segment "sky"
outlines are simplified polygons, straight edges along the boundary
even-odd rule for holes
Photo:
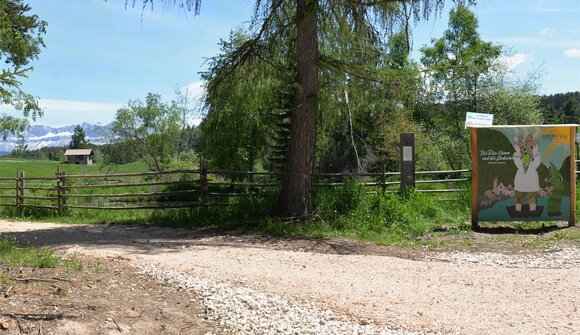
[[[228,38],[230,30],[249,23],[255,0],[202,0],[201,14],[197,16],[176,7],[165,7],[157,0],[153,9],[148,8],[142,11],[137,0],[137,9],[131,6],[125,7],[125,0],[23,0],[32,7],[32,12],[48,23],[45,39],[46,47],[33,63],[34,69],[22,83],[23,90],[38,97],[45,114],[35,123],[54,126],[76,124],[84,122],[105,124],[114,120],[116,110],[132,100],[143,100],[149,92],[160,93],[167,102],[174,97],[176,90],[187,91],[190,97],[198,97],[203,91],[199,72],[207,69],[206,59],[219,53],[219,40]],[[580,0],[479,0],[477,6],[472,8],[479,20],[481,39],[503,45],[507,53],[505,60],[519,77],[524,78],[530,73],[541,73],[539,93],[550,94],[580,90],[580,19]],[[449,7],[438,17],[419,22],[413,29],[413,57],[418,59],[421,46],[429,45],[432,39],[441,37],[447,26]],[[0,106],[0,112],[19,116],[8,106]]]

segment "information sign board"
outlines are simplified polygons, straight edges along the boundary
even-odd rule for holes
[[[567,221],[574,225],[575,199],[575,154],[574,145],[576,125],[553,125],[548,126],[504,126],[471,128],[473,173],[472,184],[472,221],[475,227],[479,221]]]

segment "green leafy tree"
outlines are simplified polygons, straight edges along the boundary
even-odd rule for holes
[[[234,52],[230,54],[219,76],[224,79],[237,67],[255,56],[267,59],[271,52],[270,45],[290,31],[294,34],[292,46],[288,51],[293,60],[292,65],[294,76],[293,84],[293,106],[290,116],[290,128],[287,154],[285,158],[283,181],[278,206],[281,215],[299,216],[308,215],[311,210],[311,197],[312,181],[315,159],[319,95],[319,72],[324,64],[365,75],[363,56],[358,64],[349,64],[336,57],[323,54],[318,42],[324,38],[323,28],[331,27],[333,22],[339,23],[335,28],[343,30],[341,34],[349,44],[340,45],[345,51],[357,44],[357,39],[362,43],[380,43],[385,35],[389,32],[393,22],[406,21],[412,17],[416,19],[426,17],[442,8],[444,0],[405,1],[389,0],[370,1],[286,0],[256,0],[253,24],[256,33]],[[201,0],[158,0],[164,3],[172,3],[193,10],[197,15],[201,6]],[[143,6],[152,5],[155,0],[141,0]],[[223,80],[214,80],[215,85],[219,85]],[[216,86],[208,86],[208,91],[212,91]]]
[[[88,141],[87,141],[84,129],[79,125],[75,125],[74,131],[71,137],[71,141],[69,144],[69,149],[86,149],[88,146]]]
[[[24,118],[32,117],[34,119],[42,114],[37,101],[33,96],[22,91],[20,79],[27,77],[29,72],[34,68],[29,65],[30,61],[38,58],[41,48],[45,46],[42,36],[45,34],[46,22],[39,19],[37,15],[28,14],[31,8],[20,0],[0,0],[0,59],[3,63],[0,75],[0,102],[12,106],[23,113]],[[0,119],[0,130],[5,140],[9,132],[15,133],[23,131],[28,123],[24,120],[1,114]]]
[[[17,140],[16,146],[11,153],[11,156],[18,158],[26,158],[29,151],[28,148],[28,144],[26,143],[26,139],[24,135],[20,133]]]
[[[483,90],[482,86],[488,84],[488,79],[498,58],[501,54],[501,46],[488,42],[482,41],[478,32],[478,21],[474,14],[465,6],[460,4],[450,11],[448,27],[442,38],[432,40],[432,46],[421,48],[423,55],[421,59],[422,64],[428,69],[431,98],[446,102],[448,106],[446,115],[448,124],[453,124],[453,131],[456,138],[462,138],[463,122],[466,112],[479,112],[478,103],[478,90]]]
[[[108,143],[101,146],[100,150],[103,156],[100,162],[105,165],[114,164],[125,164],[136,161],[137,155],[133,152],[134,148],[132,147],[131,143],[120,140],[112,143]]]
[[[118,109],[112,128],[112,133],[117,142],[123,142],[131,147],[133,152],[154,171],[161,171],[167,169],[172,159],[176,158],[182,145],[182,130],[186,127],[187,117],[184,113],[180,96],[170,103],[163,102],[158,94],[149,93],[146,97],[145,103],[137,100],[129,101],[128,106]]]
[[[482,40],[479,35],[477,17],[465,6],[460,4],[450,11],[448,28],[441,38],[432,40],[432,46],[421,48],[423,54],[421,61],[427,73],[424,93],[421,97],[415,116],[429,131],[428,137],[431,145],[438,148],[451,168],[458,169],[470,164],[470,153],[469,132],[464,129],[465,112],[494,113],[494,124],[536,124],[541,122],[541,115],[536,96],[536,89],[533,81],[535,77],[531,76],[527,82],[509,81],[509,70],[501,63],[502,47]]]
[[[280,92],[284,90],[284,78],[278,71],[259,59],[253,60],[235,68],[220,85],[215,85],[214,89],[207,92],[205,99],[207,114],[201,125],[203,155],[211,167],[228,170],[253,170],[258,163],[264,163],[269,150],[273,144],[272,139],[275,129],[275,120],[274,116],[282,107],[283,101],[280,97]],[[214,85],[214,81],[223,79],[218,76],[223,69],[223,60],[231,55],[248,37],[241,29],[231,33],[229,41],[221,41],[221,54],[211,60],[209,71],[203,74],[203,78],[209,86]]]

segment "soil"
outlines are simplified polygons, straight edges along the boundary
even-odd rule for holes
[[[298,300],[322,308],[329,308],[351,319],[388,325],[398,329],[456,334],[572,334],[580,330],[579,268],[557,269],[508,268],[425,260],[430,253],[452,251],[490,251],[511,254],[551,252],[542,241],[553,241],[557,234],[578,235],[578,228],[568,228],[546,233],[519,236],[483,233],[456,235],[436,235],[425,238],[439,246],[432,248],[405,248],[380,246],[344,239],[275,238],[252,235],[235,235],[209,229],[190,230],[116,225],[70,225],[0,221],[0,236],[11,236],[22,242],[51,247],[67,257],[78,257],[86,264],[80,273],[69,270],[36,270],[32,273],[10,273],[15,277],[66,278],[71,281],[19,282],[17,292],[26,292],[31,287],[39,291],[31,295],[9,293],[7,297],[0,297],[4,317],[10,324],[7,334],[20,334],[16,320],[10,313],[64,313],[61,319],[43,321],[44,334],[116,334],[123,330],[122,334],[196,334],[221,331],[203,316],[205,312],[195,297],[169,286],[161,286],[138,274],[132,265],[147,264]],[[39,334],[40,320],[19,319],[23,334]],[[577,240],[556,241],[556,246],[580,247]],[[95,271],[94,262],[106,271]]]
[[[55,268],[2,268],[5,280],[0,287],[0,319],[6,327],[0,334],[72,334],[200,334],[211,331],[216,325],[204,318],[204,311],[196,298],[173,287],[160,285],[148,276],[141,275],[122,258],[92,258],[78,254],[68,255],[60,265]]]

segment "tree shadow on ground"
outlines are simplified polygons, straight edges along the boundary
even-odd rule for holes
[[[392,248],[379,246],[348,239],[335,239],[303,237],[278,237],[253,234],[239,234],[231,229],[221,228],[169,228],[153,226],[143,226],[116,224],[91,224],[79,225],[65,224],[61,225],[34,223],[24,223],[0,221],[0,238],[5,237],[14,239],[20,243],[53,248],[66,248],[74,246],[87,247],[126,248],[138,254],[154,254],[171,252],[193,247],[265,248],[272,249],[347,255],[362,254],[393,255]]]
[[[494,226],[493,227],[487,226],[482,226],[473,228],[473,232],[500,235],[507,234],[534,235],[539,235],[549,233],[554,231],[561,230],[568,228],[568,225],[564,226],[555,224],[551,225],[543,225],[536,227],[526,227]]]

